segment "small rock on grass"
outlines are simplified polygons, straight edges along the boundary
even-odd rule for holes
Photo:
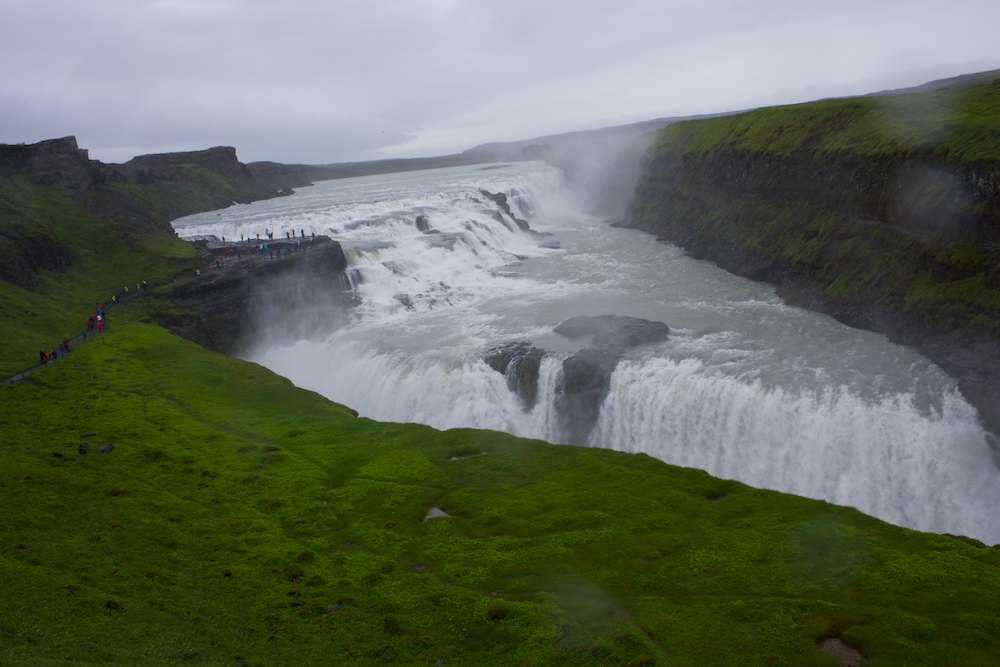
[[[430,508],[424,516],[423,521],[426,521],[437,518],[451,518],[452,515],[448,514],[445,510],[435,506]]]

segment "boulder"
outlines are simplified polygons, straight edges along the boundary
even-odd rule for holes
[[[600,406],[607,392],[611,376],[621,357],[620,352],[614,352],[593,347],[587,347],[563,361],[562,391],[559,401],[558,410],[565,440],[575,444],[584,444],[596,423]]]
[[[652,321],[634,317],[611,315],[602,315],[598,316],[581,316],[570,318],[556,327],[555,332],[570,338],[592,337],[591,342],[594,347],[611,350],[623,350],[643,344],[659,342],[667,339],[669,334],[669,326],[662,322]]]
[[[626,316],[602,315],[598,316],[580,316],[568,319],[555,328],[556,332],[573,339],[589,337],[591,344],[563,361],[562,391],[558,407],[564,437],[569,443],[584,444],[596,423],[600,407],[607,393],[612,373],[627,350],[639,345],[660,342],[667,339],[670,329],[665,323]]]
[[[522,401],[528,410],[532,409],[537,402],[539,370],[541,361],[545,353],[524,340],[502,344],[489,350],[484,356],[484,361],[492,368],[505,376],[508,386]]]

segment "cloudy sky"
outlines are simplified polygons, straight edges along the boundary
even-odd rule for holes
[[[0,143],[30,142],[73,134],[94,158],[117,163],[138,154],[234,145],[241,159],[315,163],[448,154],[480,144],[671,116],[713,112],[867,92],[1000,67],[1000,0],[0,0],[0,64]]]

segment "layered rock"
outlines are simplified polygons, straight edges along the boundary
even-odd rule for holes
[[[1000,144],[978,107],[998,108],[1000,89],[996,82],[985,86],[879,98],[829,101],[671,125],[648,156],[625,225],[646,230],[734,273],[774,284],[788,302],[831,314],[847,324],[884,333],[896,341],[915,346],[960,380],[960,386],[996,431],[1000,426]]]
[[[260,335],[293,339],[318,331],[328,331],[346,316],[346,310],[354,304],[345,272],[347,261],[340,244],[325,237],[316,237],[316,242],[304,252],[279,253],[274,257],[257,253],[248,247],[245,255],[232,254],[216,269],[208,269],[199,277],[191,273],[176,281],[166,306],[155,310],[156,320],[171,330],[212,350],[225,353],[240,353]]]

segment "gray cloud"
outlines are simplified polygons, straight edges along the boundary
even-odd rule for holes
[[[100,160],[120,161],[141,153],[235,144],[242,159],[317,162],[449,153],[480,143],[673,115],[718,111],[915,84],[931,78],[1000,66],[992,31],[1000,16],[1000,5],[992,0],[821,1],[817,0],[508,0],[504,3],[468,0],[143,0],[0,0],[0,19],[7,28],[0,55],[7,67],[0,83],[0,141],[21,142],[72,134]]]

